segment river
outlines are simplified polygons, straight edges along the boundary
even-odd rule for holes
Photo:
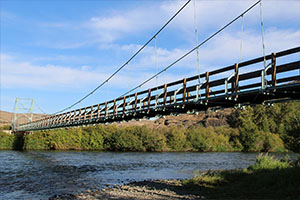
[[[124,184],[133,181],[139,181],[151,179],[183,179],[192,177],[199,172],[207,170],[244,168],[255,162],[257,153],[192,153],[188,152],[182,153],[177,152],[167,153],[132,153],[134,152],[123,153],[88,151],[0,151],[0,199],[47,199],[56,194],[65,194],[85,192],[88,190],[94,190],[105,187],[109,184]],[[273,154],[277,157],[282,157],[286,154]],[[291,158],[297,154],[290,154]]]

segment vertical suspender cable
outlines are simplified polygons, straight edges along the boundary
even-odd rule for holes
[[[195,36],[195,40],[197,46],[199,42],[198,33],[197,26],[196,5],[196,0],[193,1],[194,9],[194,22]],[[199,76],[198,79],[199,84],[201,83],[200,76],[200,71],[199,56],[199,46],[196,51],[197,55],[197,60],[196,69],[197,71]]]
[[[158,73],[158,69],[157,56],[157,34],[154,39],[155,39],[155,59],[154,57],[155,60],[156,74]],[[158,74],[156,77],[156,86],[158,89]]]
[[[264,69],[266,66],[266,62],[265,49],[264,34],[263,22],[262,9],[262,0],[260,2],[260,18],[261,26],[262,40],[263,53],[264,59]]]
[[[242,59],[242,53],[243,39],[244,25],[244,15],[242,15],[241,18],[241,33],[240,37],[241,35],[240,48],[240,54],[239,63],[241,63]]]

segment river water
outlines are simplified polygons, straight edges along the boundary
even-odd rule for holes
[[[27,151],[23,152],[17,151],[0,151],[0,199],[47,199],[56,194],[65,194],[85,192],[88,190],[94,190],[105,187],[109,184],[124,184],[133,181],[139,181],[151,179],[183,179],[192,177],[199,172],[207,170],[244,168],[255,162],[257,153],[180,153],[176,152],[168,153],[126,153],[69,151]],[[283,157],[285,154],[273,154],[277,157]],[[290,157],[297,156],[291,153]]]

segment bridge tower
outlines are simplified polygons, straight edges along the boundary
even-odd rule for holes
[[[12,123],[12,130],[14,133],[16,129],[21,123],[32,122],[33,120],[33,115],[34,103],[34,99],[18,98],[16,98],[14,108]]]

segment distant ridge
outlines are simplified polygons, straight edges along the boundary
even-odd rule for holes
[[[13,113],[5,111],[1,111],[0,109],[0,126],[9,125],[11,125],[13,117]],[[46,116],[45,114],[33,114],[33,120],[38,118]],[[27,121],[27,119],[25,117],[21,117],[19,122],[22,123],[28,122]],[[17,114],[18,117],[23,115],[21,115],[21,114]]]

